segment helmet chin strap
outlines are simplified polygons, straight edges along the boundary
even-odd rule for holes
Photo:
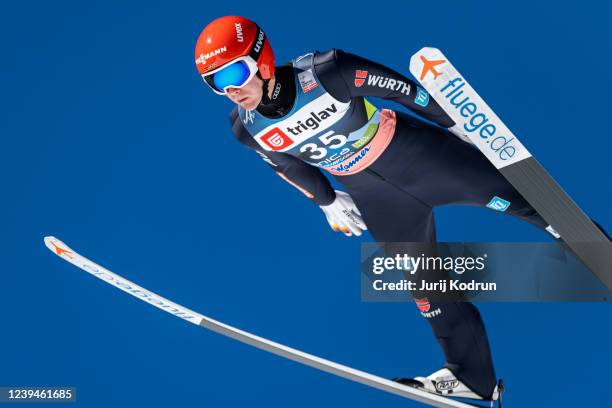
[[[263,79],[258,71],[256,75],[263,80],[263,86],[262,85],[263,93],[262,98],[260,102],[260,104],[270,104],[271,100],[269,96],[269,87],[270,79],[268,79],[264,80]]]

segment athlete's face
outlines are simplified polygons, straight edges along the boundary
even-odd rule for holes
[[[263,92],[263,81],[258,76],[254,76],[247,84],[240,88],[228,88],[227,93],[227,97],[233,102],[237,104],[242,108],[246,110],[254,110],[259,104],[262,98]]]

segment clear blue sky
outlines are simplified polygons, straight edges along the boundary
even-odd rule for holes
[[[428,374],[443,363],[429,328],[412,304],[368,304],[359,299],[359,241],[331,233],[319,209],[270,171],[257,156],[233,140],[226,117],[231,105],[203,86],[194,66],[193,45],[203,25],[221,14],[241,14],[257,20],[268,33],[281,64],[305,51],[341,48],[374,59],[407,74],[409,55],[425,45],[440,47],[511,129],[590,215],[612,230],[609,109],[612,92],[610,10],[599,2],[583,1],[570,6],[556,2],[329,2],[236,2],[24,2],[5,5],[0,17],[2,90],[0,216],[2,220],[0,306],[2,319],[0,385],[72,385],[78,387],[78,407],[182,406],[241,407],[246,404],[271,407],[351,406],[356,407],[418,407],[413,403],[289,362],[200,329],[142,303],[55,258],[43,245],[42,236],[52,234],[104,265],[156,292],[221,321],[315,354],[387,377]],[[611,360],[610,304],[505,304],[480,305],[489,329],[497,370],[507,381],[509,406],[567,406],[603,404]],[[443,208],[436,214],[441,241],[533,241],[549,239],[533,228],[501,214],[470,208]]]

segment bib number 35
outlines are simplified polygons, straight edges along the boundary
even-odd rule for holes
[[[344,145],[347,141],[347,137],[343,135],[337,134],[336,135],[333,131],[329,131],[318,137],[319,141],[322,141],[323,147],[315,143],[307,143],[300,147],[300,153],[309,153],[309,159],[316,160],[323,158],[327,156],[327,149],[336,149]]]

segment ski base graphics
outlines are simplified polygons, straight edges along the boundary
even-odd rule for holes
[[[141,300],[182,319],[227,337],[288,359],[349,380],[434,407],[447,408],[471,408],[480,406],[459,401],[433,394],[414,388],[310,354],[258,336],[223,323],[193,311],[154,293],[120,276],[82,256],[55,237],[49,236],[44,238],[45,245],[54,253],[66,261],[100,279]]]
[[[420,81],[422,85],[469,139],[494,165],[501,173],[552,228],[572,251],[608,288],[612,290],[612,244],[602,231],[594,224],[542,166],[527,150],[507,127],[438,49],[425,47],[412,56],[410,62],[410,72]]]

